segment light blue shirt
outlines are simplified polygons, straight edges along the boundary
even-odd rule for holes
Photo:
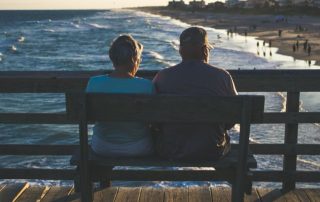
[[[154,93],[154,89],[153,85],[151,81],[146,79],[136,77],[132,78],[116,78],[104,75],[103,75],[90,78],[85,92],[96,93],[105,93],[144,94],[150,94]],[[141,140],[150,136],[149,131],[147,124],[143,123],[135,122],[110,122],[104,123],[98,122],[100,123],[96,123],[93,129],[93,136],[98,136],[102,140],[109,143],[120,144],[124,144],[136,142]]]

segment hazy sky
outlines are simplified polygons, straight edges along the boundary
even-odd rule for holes
[[[95,9],[127,7],[138,6],[166,5],[168,2],[168,0],[0,0],[0,10],[5,9]],[[207,0],[207,2],[213,2],[217,0]],[[186,3],[190,0],[185,0]]]

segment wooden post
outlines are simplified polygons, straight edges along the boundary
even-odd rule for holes
[[[283,169],[284,177],[282,186],[282,190],[286,192],[295,189],[295,185],[296,181],[294,178],[293,174],[296,170],[297,159],[297,155],[295,154],[286,154],[284,155],[283,164]],[[286,124],[285,127],[285,138],[284,143],[290,145],[295,145],[297,144],[298,132],[298,124],[294,123],[296,124]],[[299,112],[300,98],[300,92],[288,92],[287,95],[286,112]]]
[[[91,202],[93,199],[92,186],[88,160],[89,156],[88,151],[88,134],[87,121],[86,100],[86,96],[84,92],[80,97],[81,101],[81,105],[79,125],[80,153],[80,173],[81,201],[84,202]]]
[[[240,127],[239,148],[238,164],[236,170],[236,177],[232,187],[232,202],[243,202],[244,198],[244,194],[247,177],[248,168],[247,167],[247,160],[249,143],[250,129],[251,108],[252,102],[251,103],[251,98],[247,97],[243,100],[243,105],[241,117]]]

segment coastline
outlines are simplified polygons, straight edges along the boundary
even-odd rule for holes
[[[194,12],[183,10],[177,10],[169,9],[166,7],[140,7],[138,8],[130,8],[132,9],[158,15],[167,16],[177,19],[192,25],[197,25],[210,27],[218,29],[232,30],[232,32],[245,36],[246,35],[255,37],[259,40],[265,41],[265,46],[269,47],[269,41],[271,41],[271,46],[278,48],[278,53],[284,55],[291,56],[296,59],[308,61],[316,61],[316,65],[320,65],[320,17],[314,16],[286,16],[286,21],[280,22],[276,22],[277,16],[271,15],[257,15],[222,13],[215,13],[208,11],[198,11]],[[307,40],[311,47],[311,53],[309,57],[307,49],[305,52],[303,43]],[[300,27],[305,30],[301,31],[295,29]],[[279,37],[279,30],[282,30],[281,37]],[[296,48],[295,53],[293,49],[294,44]],[[263,47],[262,43],[258,46]],[[298,40],[298,46],[296,45]]]

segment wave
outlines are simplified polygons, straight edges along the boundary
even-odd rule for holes
[[[26,37],[22,36],[18,38],[18,42],[20,42],[21,43],[25,41],[25,38]]]
[[[44,32],[50,32],[52,33],[57,32],[55,30],[51,29],[43,29]]]
[[[102,25],[95,23],[90,23],[86,25],[89,25],[91,27],[101,29],[109,29],[110,27],[106,25]]]
[[[18,50],[16,46],[14,45],[12,45],[9,50],[14,53],[16,53]]]
[[[179,50],[179,46],[180,44],[179,40],[173,40],[169,42],[172,47],[176,50]]]

